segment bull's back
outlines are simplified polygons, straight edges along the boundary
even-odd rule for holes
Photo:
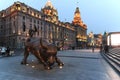
[[[48,44],[47,49],[48,47],[47,52],[52,53],[56,53],[57,51],[57,47],[53,45],[49,45]]]

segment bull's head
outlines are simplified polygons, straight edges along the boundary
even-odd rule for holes
[[[47,62],[49,65],[50,66],[54,65],[55,61],[55,56],[52,55],[48,57]]]
[[[58,47],[54,44],[49,44],[49,42],[46,46],[44,43],[44,41],[43,43],[41,38],[40,41],[41,50],[44,50],[42,51],[41,52],[42,55],[40,56],[44,56],[44,60],[47,62],[49,66],[51,66],[56,62],[59,64],[61,64],[60,60],[59,62],[58,60],[56,54],[57,56],[57,49]]]

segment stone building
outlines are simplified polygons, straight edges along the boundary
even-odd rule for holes
[[[74,38],[72,37],[75,37],[75,30],[74,26],[69,23],[66,23],[59,21],[58,14],[57,10],[55,9],[50,1],[48,1],[44,7],[44,8],[41,9],[41,11],[39,11],[21,2],[17,2],[19,1],[15,2],[13,2],[15,3],[6,9],[1,11],[0,12],[0,45],[3,46],[10,46],[12,48],[23,48],[24,46],[25,40],[30,36],[29,33],[29,31],[32,29],[37,31],[34,33],[34,37],[41,37],[49,41],[50,42],[63,42],[68,46],[75,46],[76,44],[76,42]]]
[[[87,47],[89,48],[93,46],[94,46],[94,33],[92,32],[90,32],[87,37]]]
[[[29,32],[30,34],[30,30],[34,30],[35,32],[33,37],[42,37],[42,38],[47,40],[47,41],[55,43],[58,42],[63,43],[64,48],[65,47],[76,46],[76,33],[80,35],[82,40],[83,41],[85,42],[86,40],[86,25],[84,24],[82,24],[82,27],[80,27],[80,31],[79,33],[79,29],[76,28],[76,26],[80,26],[80,25],[73,24],[68,22],[61,22],[59,19],[57,10],[54,7],[50,1],[47,1],[47,2],[43,8],[42,7],[41,11],[35,9],[29,6],[24,3],[17,1],[18,2],[13,2],[15,3],[7,8],[7,9],[0,11],[0,46],[8,46],[12,48],[24,48],[24,44],[26,40],[26,39],[30,37]]]
[[[77,7],[75,13],[74,14],[74,18],[72,22],[72,23],[75,27],[76,33],[76,41],[77,45],[76,46],[78,47],[85,48],[87,44],[87,28],[86,24],[84,24],[81,18],[81,13],[80,15],[79,7]]]
[[[91,31],[88,35],[87,39],[88,41],[87,42],[87,46],[90,47],[94,46],[95,47],[100,47],[102,43],[103,38],[102,40],[103,36],[102,34],[95,34],[92,32]]]
[[[94,34],[94,41],[95,47],[100,47],[102,43],[102,39],[103,35],[101,34]]]

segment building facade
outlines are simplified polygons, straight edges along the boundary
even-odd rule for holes
[[[81,13],[80,15],[79,7],[77,7],[74,14],[74,18],[72,22],[72,23],[75,27],[76,33],[76,38],[75,36],[77,45],[76,46],[81,48],[85,48],[87,44],[87,28],[86,24],[84,24],[81,18]]]
[[[88,48],[91,48],[92,46],[96,47],[100,47],[102,43],[103,39],[103,35],[101,34],[95,34],[92,32],[91,32],[88,34],[87,41],[88,39],[87,44]]]
[[[17,2],[19,1],[15,2],[13,2],[15,3],[6,9],[1,11],[0,12],[0,46],[8,46],[12,48],[24,48],[24,44],[26,40],[26,39],[30,37],[29,32],[30,34],[30,30],[34,30],[35,32],[33,36],[34,37],[42,37],[42,38],[47,40],[47,41],[55,43],[58,42],[64,43],[62,44],[67,47],[74,46],[76,46],[76,29],[74,25],[70,23],[66,22],[61,22],[59,19],[57,10],[54,7],[50,1],[48,1],[44,7],[44,8],[41,9],[41,11],[39,11],[21,2]]]
[[[110,47],[120,47],[120,39],[119,35],[120,37],[120,32],[109,32],[107,36],[107,45]]]

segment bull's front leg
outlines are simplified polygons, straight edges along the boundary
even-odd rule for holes
[[[57,56],[55,58],[57,64],[58,62],[58,65],[61,69],[64,65],[64,64]]]
[[[29,55],[29,48],[25,47],[24,56],[23,61],[22,59],[21,64],[27,64],[27,58]]]

